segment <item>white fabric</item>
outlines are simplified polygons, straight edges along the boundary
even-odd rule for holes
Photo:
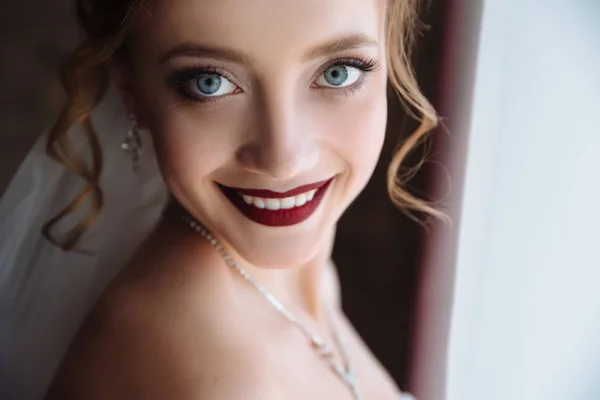
[[[6,400],[37,400],[42,398],[67,347],[91,305],[97,298],[100,292],[150,231],[158,219],[168,196],[152,153],[150,138],[142,132],[143,151],[140,171],[134,175],[130,157],[121,150],[120,145],[130,125],[116,92],[112,88],[103,102],[93,113],[93,121],[99,135],[104,158],[104,168],[100,183],[105,195],[103,211],[85,239],[83,248],[95,252],[91,255],[63,252],[46,241],[40,234],[40,229],[57,211],[61,210],[82,186],[82,181],[45,155],[46,133],[40,137],[17,172],[0,202],[0,398]],[[80,127],[71,132],[75,140],[82,137]]]
[[[598,122],[600,107],[600,3],[596,0],[498,0],[485,2],[479,46],[473,112],[460,223],[460,233],[448,357],[447,394],[439,400],[564,400],[600,400],[600,257],[598,252],[600,220],[600,128]]]

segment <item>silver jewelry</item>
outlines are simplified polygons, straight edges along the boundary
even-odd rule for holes
[[[334,358],[334,354],[331,348],[327,345],[323,339],[316,334],[309,331],[277,298],[258,283],[230,256],[212,234],[203,225],[186,215],[182,215],[182,220],[207,240],[221,255],[226,264],[238,273],[251,285],[280,313],[290,322],[299,328],[299,329],[307,338],[311,346],[318,354],[321,357],[328,362],[333,371],[339,376],[352,393],[355,400],[360,400],[361,398],[358,388],[354,371],[349,359],[347,352],[328,312],[327,314],[336,345],[342,358],[342,363],[337,362]]]
[[[129,116],[132,124],[131,127],[128,131],[126,137],[122,143],[121,147],[125,152],[129,154],[132,160],[132,169],[134,173],[138,172],[140,168],[140,156],[142,148],[141,141],[139,133],[137,129],[137,120],[134,114]]]

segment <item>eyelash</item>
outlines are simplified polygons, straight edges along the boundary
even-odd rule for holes
[[[235,79],[221,66],[209,66],[205,67],[198,67],[176,72],[172,74],[166,81],[177,90],[184,100],[194,103],[210,103],[222,101],[222,99],[238,93],[235,92],[230,94],[219,96],[207,96],[203,98],[199,98],[189,93],[184,87],[192,80],[197,78],[201,75],[212,74],[218,75],[232,81]],[[361,76],[357,82],[349,86],[341,88],[329,87],[317,87],[320,89],[344,95],[348,97],[359,91],[364,86],[366,75],[371,72],[376,71],[379,67],[379,62],[373,58],[365,58],[361,56],[345,57],[332,60],[321,69],[315,76],[312,81],[325,72],[329,68],[337,66],[346,66],[358,69],[362,72]]]

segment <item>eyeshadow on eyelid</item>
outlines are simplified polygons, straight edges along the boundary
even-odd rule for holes
[[[187,102],[200,103],[217,103],[237,94],[245,92],[236,82],[236,79],[222,66],[213,66],[209,65],[203,66],[198,65],[192,67],[171,73],[167,78],[167,84],[174,89],[179,94],[181,99]],[[330,86],[324,85],[310,86],[314,89],[322,90],[331,96],[343,96],[348,97],[358,92],[365,84],[369,73],[379,69],[380,64],[377,59],[354,54],[332,59],[325,63],[318,69],[313,81],[324,74],[329,69],[338,66],[344,66],[357,69],[361,71],[360,76],[355,82],[345,86]],[[189,85],[196,79],[203,75],[212,75],[212,74],[221,76],[240,90],[238,93],[230,92],[213,96],[209,93],[196,93],[196,89],[190,89]]]

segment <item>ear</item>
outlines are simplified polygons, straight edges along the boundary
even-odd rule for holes
[[[143,107],[143,103],[140,98],[138,93],[135,89],[136,85],[133,79],[133,75],[131,71],[131,67],[126,63],[122,62],[112,64],[112,71],[116,87],[126,109],[128,115],[134,115],[137,123],[137,127],[141,129],[147,129],[147,119]]]

